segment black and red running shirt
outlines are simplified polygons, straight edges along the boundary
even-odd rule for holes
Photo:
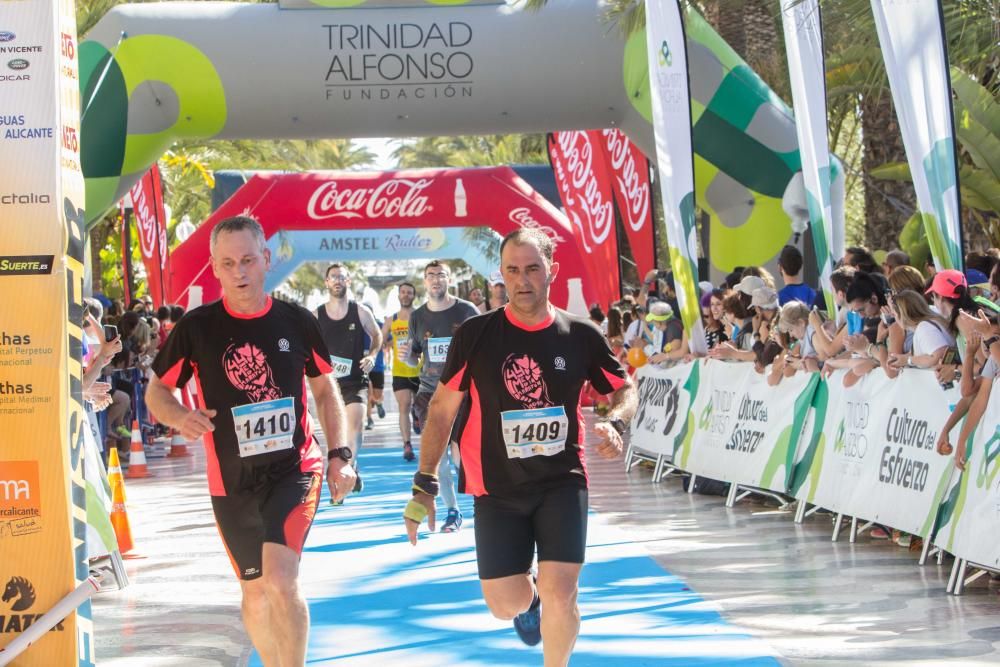
[[[323,473],[322,453],[314,439],[309,425],[305,376],[316,377],[331,372],[329,354],[315,317],[307,309],[268,297],[266,307],[258,313],[247,315],[231,311],[223,299],[191,310],[176,324],[151,367],[163,384],[182,388],[193,377],[197,384],[199,407],[217,410],[213,422],[215,430],[204,436],[210,494],[214,496],[226,496],[245,489],[253,481],[252,469],[262,465],[299,463],[301,471]],[[295,421],[292,448],[240,458],[231,407],[293,397]]]
[[[449,350],[441,381],[452,390],[469,392],[471,403],[469,417],[460,442],[461,454],[460,491],[477,496],[488,495],[508,496],[527,486],[567,483],[587,486],[584,446],[585,425],[579,405],[584,383],[589,380],[600,393],[611,393],[626,384],[626,373],[614,355],[605,337],[590,321],[550,306],[550,317],[533,327],[518,322],[506,307],[469,319],[457,330]],[[563,406],[568,423],[564,449],[558,453],[511,457],[503,435],[502,414],[506,412],[541,410]]]

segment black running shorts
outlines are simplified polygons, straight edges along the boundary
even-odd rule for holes
[[[392,381],[393,392],[398,391],[408,390],[416,393],[419,389],[420,384],[419,377],[401,377],[393,376]]]
[[[459,443],[462,432],[468,420],[471,406],[471,400],[466,396],[461,405],[453,423],[452,429],[449,442]],[[414,412],[418,420],[421,425],[425,424],[429,410],[429,406],[434,393],[423,391],[418,391],[415,396],[413,406]]]
[[[368,395],[367,384],[354,382],[341,382],[339,385],[344,404],[349,405],[357,403],[367,405],[368,401]]]
[[[491,495],[477,496],[474,501],[474,524],[479,577],[483,580],[495,579],[527,573],[531,567],[537,544],[538,562],[549,561],[583,564],[584,560],[587,528],[588,492],[586,488],[571,483],[540,490],[527,490],[511,497],[499,497]]]
[[[384,371],[371,371],[368,375],[372,388],[380,390],[384,388],[385,382],[385,375]]]
[[[245,473],[247,479],[241,491],[225,496],[212,496],[212,506],[219,531],[238,578],[244,580],[252,580],[262,576],[262,551],[264,541],[287,546],[300,555],[317,509],[321,488],[321,475],[314,472],[301,472],[297,462],[291,467],[286,464],[250,469]]]

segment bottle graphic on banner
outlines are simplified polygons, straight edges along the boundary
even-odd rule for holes
[[[467,198],[463,182],[461,178],[457,178],[456,181],[454,196],[455,210],[455,217],[467,217]]]
[[[574,315],[587,316],[589,311],[583,291],[581,278],[568,278],[567,283],[568,298],[566,310]]]

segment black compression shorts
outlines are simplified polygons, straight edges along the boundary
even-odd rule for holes
[[[587,488],[573,484],[565,484],[546,489],[529,490],[511,497],[484,495],[476,497],[474,502],[475,516],[474,526],[479,577],[483,580],[495,579],[527,573],[531,567],[537,545],[539,562],[550,561],[582,564],[584,560],[587,529],[588,494]]]
[[[398,391],[408,390],[416,393],[419,389],[420,384],[419,377],[401,377],[393,376],[392,381],[393,392]]]
[[[385,375],[384,371],[371,371],[368,375],[372,388],[380,390],[384,388],[385,382]]]
[[[471,401],[467,395],[461,405],[453,423],[452,429],[449,442],[460,442],[462,432],[468,420],[471,407]],[[418,421],[422,424],[426,423],[429,406],[433,393],[424,391],[418,391],[414,399],[413,407]]]
[[[276,470],[274,466],[266,466],[249,472],[250,480],[245,490],[226,496],[212,496],[212,505],[218,528],[238,578],[244,580],[258,579],[262,573],[262,551],[264,541],[285,545],[300,555],[317,509],[321,489],[320,474],[313,472],[301,472],[297,463],[289,470],[287,464],[282,464],[284,471]]]
[[[368,395],[367,384],[352,382],[341,382],[339,385],[344,404],[347,405],[358,403],[365,405],[368,403]]]

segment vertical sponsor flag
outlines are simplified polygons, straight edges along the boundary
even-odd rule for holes
[[[799,148],[801,158],[807,204],[819,274],[828,314],[837,312],[830,277],[836,260],[832,243],[835,236],[831,194],[832,174],[828,138],[824,53],[819,0],[782,0],[782,16]]]
[[[40,617],[76,589],[89,575],[86,548],[86,493],[83,459],[86,418],[81,399],[81,378],[84,223],[84,189],[79,150],[79,74],[74,3],[70,0],[3,3],[1,31],[8,55],[0,92],[5,118],[16,118],[15,124],[33,130],[30,136],[0,140],[0,183],[4,184],[0,208],[3,250],[0,265],[0,302],[3,306],[3,334],[0,338],[0,356],[22,362],[0,368],[0,384],[6,388],[0,407],[0,586],[5,586],[0,608],[0,648],[6,648]],[[73,607],[58,625],[27,648],[14,664],[37,665],[93,665],[94,657],[90,602]]]
[[[963,269],[962,244],[957,166],[950,80],[939,0],[871,0],[876,26],[913,183],[933,257],[938,269]]]
[[[615,128],[602,130],[600,136],[611,178],[613,194],[623,219],[624,227],[633,255],[639,277],[643,276],[652,269],[656,268],[650,180],[648,159],[621,130]]]
[[[657,160],[666,231],[678,302],[692,352],[702,354],[707,352],[696,284],[697,272],[697,244],[694,207],[694,169],[691,130],[691,116],[686,46],[681,9],[675,0],[646,0],[647,49]]]
[[[166,216],[163,203],[162,188],[160,173],[155,163],[151,168],[132,188],[129,193],[138,233],[141,252],[146,271],[148,284],[148,292],[154,300],[154,305],[158,307],[164,304],[170,291],[168,282],[170,273],[169,268],[169,250],[167,242]]]
[[[605,309],[620,298],[620,282],[619,259],[611,182],[604,156],[599,132],[570,131],[551,134],[548,140],[549,156],[566,213],[570,220],[577,243],[597,291],[601,307]]]

